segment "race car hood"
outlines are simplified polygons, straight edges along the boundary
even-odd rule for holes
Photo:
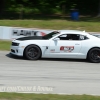
[[[17,40],[23,41],[28,40],[46,40],[42,38],[44,37],[42,36],[32,36],[28,37],[24,37],[16,39]]]

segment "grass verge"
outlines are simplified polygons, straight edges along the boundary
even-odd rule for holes
[[[0,50],[10,50],[11,42],[12,41],[6,41],[0,40]]]
[[[26,94],[20,93],[0,93],[0,100],[100,100],[100,96],[96,96],[84,95],[64,95],[50,94],[28,94],[24,93]]]
[[[74,21],[66,19],[47,19],[43,20],[45,19],[40,20],[42,19],[38,20],[0,20],[0,26],[7,26],[20,27],[24,27],[35,28],[50,29],[60,30],[61,29],[68,29],[81,30],[85,30],[91,32],[89,31],[94,32],[100,32],[100,23],[99,18],[97,21],[96,18],[91,18],[93,19],[86,19],[78,21]]]

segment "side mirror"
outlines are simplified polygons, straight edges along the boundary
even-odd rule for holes
[[[61,40],[59,38],[55,38],[52,40],[56,41]]]

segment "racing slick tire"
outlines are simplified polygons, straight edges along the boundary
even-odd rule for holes
[[[24,53],[24,57],[29,60],[36,60],[40,58],[41,56],[41,51],[39,47],[35,45],[30,45],[25,49]]]
[[[87,56],[88,60],[93,63],[99,63],[100,61],[100,49],[98,48],[94,48],[90,50]]]

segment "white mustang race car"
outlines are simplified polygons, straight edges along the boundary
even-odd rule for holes
[[[58,31],[54,31],[44,36],[35,36],[19,38],[15,40],[12,41],[11,52],[11,54],[19,56],[22,56],[30,60],[36,60],[40,58],[66,58],[83,59],[87,59],[91,62],[98,63],[96,62],[100,62],[100,38],[98,38],[83,31],[71,30],[60,30]]]

